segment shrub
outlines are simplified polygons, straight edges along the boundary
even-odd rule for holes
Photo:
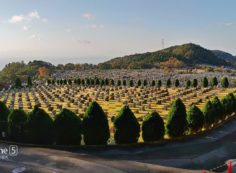
[[[67,109],[63,109],[62,112],[57,115],[56,116],[54,122],[54,131],[56,144],[63,145],[78,145],[81,143],[81,139],[82,125],[80,118],[73,112]]]
[[[126,144],[137,143],[138,141],[140,130],[140,126],[135,116],[128,106],[124,106],[121,110],[116,118],[115,117],[114,124],[115,132],[114,137],[117,144]]]
[[[147,80],[144,80],[143,82],[143,86],[147,86],[148,83]]]
[[[127,85],[126,80],[123,80],[123,86],[126,86]]]
[[[211,86],[214,87],[218,85],[218,81],[216,77],[212,78],[211,82]]]
[[[115,85],[115,83],[113,79],[110,80],[110,85],[113,86]]]
[[[141,79],[140,81],[139,79],[137,85],[140,86],[142,85]]]
[[[224,88],[228,88],[229,86],[229,82],[227,77],[224,77],[221,82],[221,86]]]
[[[231,93],[227,95],[222,99],[222,104],[224,109],[224,113],[225,115],[230,114],[236,110],[236,99],[233,93]]]
[[[168,135],[171,137],[178,137],[183,135],[187,127],[187,121],[186,117],[187,117],[186,113],[186,109],[185,106],[181,100],[182,99],[177,99],[172,105],[172,106],[167,118],[167,124],[166,126]]]
[[[156,86],[156,81],[154,80],[153,79],[151,85],[152,87]]]
[[[97,77],[95,80],[95,84],[98,85],[100,85],[100,81]]]
[[[204,123],[204,116],[202,112],[197,106],[194,105],[190,107],[187,113],[187,116],[188,126],[191,132],[196,132],[198,131],[203,127]]]
[[[109,85],[109,79],[107,77],[105,80],[105,85]]]
[[[129,86],[132,87],[134,86],[134,84],[133,80],[130,80],[129,82]]]
[[[215,114],[215,119],[219,119],[223,117],[224,111],[223,105],[222,104],[218,97],[214,97],[213,101],[212,99],[212,104],[214,108]]]
[[[118,80],[117,82],[117,86],[121,86],[121,80]]]
[[[193,79],[192,86],[196,88],[198,85],[198,80],[197,79]]]
[[[205,121],[205,125],[207,128],[210,127],[215,120],[215,110],[213,105],[211,101],[209,99],[205,105],[203,111]]]
[[[26,138],[26,128],[25,130],[26,125],[27,117],[26,113],[22,110],[14,110],[9,114],[8,123],[8,133],[11,140],[18,142],[24,142]]]
[[[42,109],[38,108],[40,107],[35,106],[33,110],[29,114],[28,118],[27,119],[27,127],[28,135],[27,139],[30,143],[37,144],[52,144],[53,140],[53,121],[49,115]]]
[[[158,88],[161,88],[162,84],[162,81],[160,80],[158,80],[158,85],[157,83]]]
[[[175,87],[179,87],[180,83],[178,79],[176,79],[175,82]]]
[[[157,112],[152,112],[152,113],[146,116],[143,122],[142,127],[142,135],[143,139],[145,142],[152,141],[159,141],[157,140],[163,139],[165,132],[165,128],[163,119],[160,116]]]
[[[188,80],[186,82],[186,88],[189,88],[191,86],[191,82],[192,81]]]
[[[8,108],[5,104],[6,103],[4,103],[0,101],[0,138],[3,138],[2,134],[3,135],[4,132],[6,135],[7,131],[7,125],[8,117],[10,112]]]
[[[166,83],[166,87],[168,88],[171,87],[172,83],[171,84],[171,79],[168,79]]]
[[[107,116],[105,114],[103,110],[97,102],[92,102],[86,111],[85,114],[82,124],[83,127],[84,141],[86,145],[103,145],[107,144],[107,142],[110,136],[110,134]]]
[[[208,88],[208,80],[205,76],[202,81],[202,87],[206,88],[207,86]]]

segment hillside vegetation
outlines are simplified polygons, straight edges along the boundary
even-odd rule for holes
[[[199,65],[206,64],[204,65],[222,66],[226,66],[230,65],[230,63],[216,56],[213,52],[202,47],[201,46],[190,43],[191,44],[186,44],[179,46],[175,46],[162,50],[154,52],[150,52],[141,54],[137,54],[116,58],[111,60],[104,63],[98,64],[99,68],[107,69],[118,68],[118,69],[122,68],[137,69],[146,68],[159,67],[160,63],[168,61],[172,59],[178,60],[178,62],[182,62],[181,65],[182,67],[182,64],[190,66]]]

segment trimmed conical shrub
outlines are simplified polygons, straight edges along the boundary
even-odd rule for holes
[[[108,120],[103,110],[98,103],[94,101],[94,102],[91,103],[86,112],[82,123],[83,127],[84,141],[86,145],[106,145],[109,138],[110,138],[110,134]]]
[[[224,88],[228,88],[229,86],[229,82],[227,77],[224,77],[221,82],[221,86]]]
[[[114,123],[115,133],[114,137],[117,144],[128,144],[137,143],[139,138],[140,128],[138,121],[133,113],[128,106],[124,106],[121,110],[116,118],[115,117]]]
[[[218,97],[214,97],[213,101],[212,99],[212,104],[214,108],[215,114],[215,120],[221,119],[222,118],[224,113],[224,109],[222,104]]]
[[[202,80],[202,87],[206,88],[207,86],[208,88],[209,82],[208,84],[208,80],[205,76]]]
[[[193,87],[197,87],[198,85],[198,80],[197,79],[193,79],[192,84]]]
[[[63,109],[62,112],[57,115],[56,116],[54,122],[54,132],[56,144],[63,145],[80,145],[81,141],[82,123],[79,117],[73,112],[67,109]]]
[[[177,137],[182,136],[187,128],[187,121],[186,117],[187,117],[186,113],[186,109],[185,106],[181,100],[182,99],[177,99],[172,105],[171,109],[168,115],[166,129],[167,127],[167,132],[170,137]]]
[[[165,133],[165,129],[164,122],[160,115],[156,112],[152,112],[152,113],[146,116],[143,122],[142,127],[142,136],[144,141],[146,142],[153,141],[157,141],[163,139]]]
[[[205,105],[203,111],[205,122],[205,126],[208,127],[209,127],[214,123],[216,115],[215,117],[215,110],[213,105],[211,101],[209,100]]]
[[[216,77],[213,77],[211,80],[211,86],[214,87],[218,85],[218,81]]]
[[[179,87],[180,83],[178,79],[176,79],[175,82],[175,87]]]
[[[187,113],[187,116],[188,126],[191,132],[196,132],[198,131],[203,127],[204,123],[204,116],[202,112],[197,106],[193,105],[189,108],[189,109]]]
[[[38,108],[40,107],[35,106],[33,110],[29,113],[27,121],[27,127],[28,137],[27,137],[29,142],[35,144],[52,144],[53,140],[53,121],[51,117],[42,109]]]
[[[12,140],[18,142],[24,142],[26,138],[26,125],[27,117],[26,113],[22,110],[20,110],[16,109],[18,110],[14,110],[9,114],[8,123],[8,133],[11,141]]]
[[[0,138],[2,138],[5,136],[2,136],[4,132],[5,134],[6,136],[7,130],[7,125],[8,117],[10,112],[6,105],[6,104],[1,101],[0,102]]]

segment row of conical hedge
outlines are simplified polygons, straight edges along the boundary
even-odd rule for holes
[[[97,102],[92,102],[88,108],[83,119],[81,119],[74,113],[68,109],[64,109],[52,119],[44,110],[36,106],[31,112],[26,113],[22,110],[15,110],[9,111],[4,103],[0,102],[0,123],[1,121],[0,131],[2,135],[2,138],[18,142],[38,144],[76,145],[80,145],[83,138],[85,145],[106,145],[111,138],[108,118],[101,107]],[[137,143],[142,129],[142,137],[145,142],[151,142],[163,139],[165,134],[172,138],[179,137],[191,133],[197,133],[204,127],[207,129],[225,119],[227,115],[231,114],[236,111],[236,100],[234,94],[230,93],[221,100],[216,97],[206,103],[202,112],[196,105],[191,106],[187,111],[181,99],[174,101],[170,110],[165,125],[161,116],[156,111],[149,114],[144,118],[141,127],[134,114],[128,106],[124,106],[119,113],[113,120],[114,126],[114,139],[117,144],[128,144]]]
[[[157,80],[153,80],[149,83],[147,80],[136,80],[138,81],[130,80],[119,80],[115,81],[114,79],[107,79],[109,78],[104,79],[94,78],[90,78],[82,79],[78,78],[78,79],[71,80],[73,79],[59,79],[61,80],[49,79],[47,80],[47,84],[51,84],[64,85],[68,84],[70,85],[74,84],[81,85],[100,85],[105,86],[103,85],[120,86],[129,86],[133,87],[134,86],[147,86],[147,85],[160,87],[164,84],[162,80],[155,81]],[[229,81],[227,77],[223,77],[219,83],[218,79],[215,77],[211,78],[209,82],[208,77],[204,77],[200,82],[202,87],[206,87],[213,86],[211,87],[217,86],[220,82],[222,87],[227,88],[229,87]],[[191,82],[191,80],[187,80],[186,79],[185,84],[181,84],[188,88],[192,86],[193,87],[201,86],[200,85],[197,79],[193,79]],[[179,87],[181,83],[179,79],[176,79],[172,81],[171,79],[167,79],[166,83],[166,87],[170,87],[172,86]]]

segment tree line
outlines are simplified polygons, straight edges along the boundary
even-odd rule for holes
[[[98,103],[94,101],[88,107],[83,118],[81,118],[71,111],[67,109],[62,109],[62,111],[53,118],[42,109],[35,105],[34,109],[31,112],[27,113],[22,110],[9,110],[3,102],[0,102],[0,126],[1,138],[13,141],[26,143],[39,144],[45,144],[49,145],[53,144],[60,145],[80,145],[83,138],[85,145],[107,145],[111,139],[110,130],[108,119],[102,108]],[[182,99],[178,99],[174,101],[168,114],[166,122],[163,119],[157,112],[153,112],[145,116],[141,125],[130,108],[126,105],[121,109],[117,116],[112,118],[112,122],[114,125],[114,139],[117,144],[130,144],[137,143],[141,132],[144,142],[152,142],[162,140],[166,134],[171,138],[181,137],[188,134],[197,133],[204,128],[209,129],[216,124],[225,120],[227,115],[233,114],[236,110],[236,99],[234,94],[230,93],[221,100],[217,97],[214,98],[206,102],[203,110],[200,110],[196,105],[192,105],[187,111]]]
[[[113,86],[128,86],[132,87],[137,86],[152,86],[161,87],[165,85],[168,88],[173,86],[176,87],[180,87],[181,83],[179,79],[171,80],[170,78],[165,81],[165,83],[161,80],[150,80],[152,81],[144,80],[125,80],[127,79],[121,80],[117,80],[105,78],[106,79],[92,78],[87,78],[85,79],[79,78],[77,79],[49,79],[47,80],[47,84],[52,85],[56,85],[54,84],[61,85],[70,85],[74,84],[81,85],[88,85],[86,86],[95,85],[99,85],[104,86],[108,85]],[[208,87],[215,87],[219,85],[220,83],[223,88],[228,88],[230,84],[228,79],[227,77],[223,77],[220,82],[216,77],[209,79],[205,76],[204,78],[200,80],[200,84],[198,79],[188,80],[184,81],[182,85],[183,86],[187,87],[185,88],[196,87],[201,86],[205,88]]]

